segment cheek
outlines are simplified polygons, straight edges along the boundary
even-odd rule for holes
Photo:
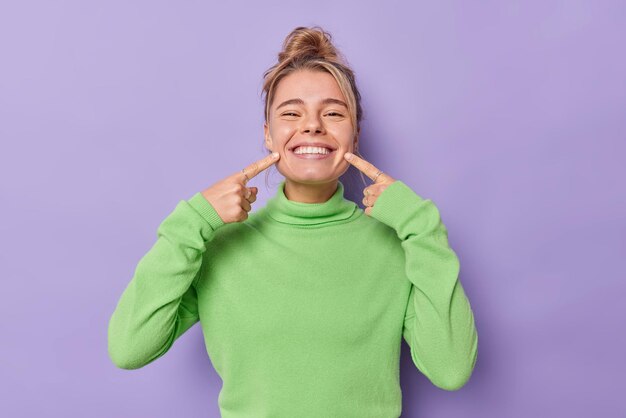
[[[271,131],[271,135],[276,146],[284,145],[297,131],[292,127],[287,125],[275,125]]]
[[[350,125],[349,127],[341,126],[343,127],[336,127],[329,131],[332,135],[335,138],[342,148],[349,149],[353,147],[354,134],[353,130]]]

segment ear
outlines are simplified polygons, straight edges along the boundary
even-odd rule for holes
[[[265,122],[264,125],[265,146],[268,150],[272,151],[273,149],[273,145],[267,122]]]

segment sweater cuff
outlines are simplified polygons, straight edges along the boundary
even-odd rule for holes
[[[214,231],[225,223],[224,222],[211,204],[201,193],[202,192],[198,192],[191,197],[191,198],[187,200],[190,206],[198,212],[202,218],[206,220],[211,226]]]
[[[416,214],[416,209],[425,199],[413,191],[410,187],[400,180],[396,180],[388,186],[377,198],[370,212],[371,216],[391,227],[397,230],[407,220],[412,218]]]

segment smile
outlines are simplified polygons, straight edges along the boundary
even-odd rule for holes
[[[293,150],[289,151],[296,157],[302,159],[309,159],[318,160],[330,158],[336,151],[325,148],[319,147],[298,147]]]

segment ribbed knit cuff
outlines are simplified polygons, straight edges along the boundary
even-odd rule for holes
[[[210,224],[213,230],[215,230],[224,224],[224,222],[211,204],[201,193],[202,192],[198,192],[189,199],[187,201],[202,217],[204,219]]]
[[[377,198],[370,212],[371,216],[391,227],[397,230],[406,220],[411,218],[416,212],[417,206],[425,200],[425,199],[414,192],[410,187],[400,180],[396,180],[388,186]]]

